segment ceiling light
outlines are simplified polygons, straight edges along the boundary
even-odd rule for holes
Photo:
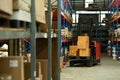
[[[85,8],[88,8],[90,6],[88,5],[94,2],[93,0],[85,0]]]

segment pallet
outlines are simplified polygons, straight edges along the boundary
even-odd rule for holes
[[[0,25],[0,31],[3,30],[10,31],[23,32],[28,31],[30,30],[26,30],[21,28],[17,29],[19,28],[9,28],[1,27]]]
[[[4,15],[4,13],[2,16],[0,12],[0,14],[0,26],[6,27],[10,27],[10,21],[9,16]]]
[[[11,20],[10,22],[10,26],[13,28],[21,28],[26,29],[30,29],[30,22],[23,21],[17,20]]]
[[[53,29],[53,32],[57,34],[58,34],[58,29]]]

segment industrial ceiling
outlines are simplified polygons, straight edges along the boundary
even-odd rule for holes
[[[76,10],[76,11],[81,11],[81,10],[108,10],[109,0],[94,0],[92,1],[93,3],[89,3],[89,1],[91,1],[91,0],[70,0],[71,4],[72,4],[72,8],[73,8],[73,10]],[[85,5],[87,2],[88,4],[94,4],[94,6],[93,7],[90,7],[90,6],[88,8],[85,8]],[[95,6],[95,7],[94,7]]]

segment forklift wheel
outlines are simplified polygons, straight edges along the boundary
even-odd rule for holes
[[[74,61],[70,61],[70,67],[73,67],[74,65]]]
[[[89,67],[93,66],[93,60],[94,62],[93,57],[92,55],[90,59],[90,60],[87,61],[87,66]]]
[[[90,67],[93,65],[92,61],[90,60],[87,61],[87,66]]]

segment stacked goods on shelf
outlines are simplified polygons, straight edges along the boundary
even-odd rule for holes
[[[9,21],[10,18],[13,13],[13,5],[12,0],[0,0],[0,27],[9,27],[10,25],[10,19]]]
[[[52,49],[52,55],[51,53],[52,59],[52,76],[53,80],[57,80],[58,78],[58,73],[57,75],[58,71],[58,56],[57,58],[58,54],[56,54],[58,50],[58,38],[52,38],[52,46],[53,44]],[[43,59],[41,60],[47,60],[48,61],[48,40],[46,39],[37,39],[36,43],[37,41],[36,48],[36,56],[37,54],[36,58],[39,60]],[[44,73],[47,78],[47,76],[48,72],[45,71],[44,72],[46,73]],[[45,64],[49,65],[47,63],[47,62],[43,62],[44,66]],[[45,70],[46,69],[48,71],[47,68],[48,70],[48,66],[46,68],[44,67]],[[43,77],[44,79],[44,74]],[[41,64],[42,66],[42,63]]]
[[[7,57],[1,57],[0,60],[0,67],[1,65],[0,72],[0,80],[17,80],[15,79],[20,80],[30,80],[31,69],[30,64],[31,66],[31,62],[27,61],[28,62],[24,62],[23,57],[24,56],[11,56]],[[48,66],[48,60],[44,59],[39,59],[38,61],[37,59],[36,66],[36,80],[47,80],[48,78],[48,73],[47,75],[48,70],[47,72]]]
[[[30,9],[31,11],[31,0],[13,0],[13,8],[14,12],[11,18],[11,26],[14,27],[29,27],[30,25],[31,20],[31,16],[30,11],[31,13]],[[41,23],[46,23],[45,18],[45,13],[44,0],[35,0],[35,14],[36,22]]]
[[[48,79],[48,74],[47,73],[48,73],[48,59],[46,59],[45,58],[43,59],[43,55],[41,59],[36,59],[37,63],[36,64],[38,65],[38,67],[36,67],[36,70],[38,75],[37,77],[39,77],[42,76],[42,80],[47,80]],[[30,53],[27,54],[27,62],[23,64],[26,65],[27,67],[29,67],[29,69],[27,69],[27,71],[30,70],[30,64],[31,64],[31,54]],[[26,78],[30,78],[30,74],[27,74],[28,72],[26,72],[26,75],[27,77]],[[44,56],[46,56],[46,54],[44,54]],[[42,49],[44,49],[43,47]],[[42,51],[41,53],[43,53]],[[30,72],[30,71],[29,71]]]
[[[3,44],[0,48],[0,57],[8,57],[8,45],[7,44]]]
[[[4,77],[5,79],[4,75],[9,77],[7,77],[7,80],[17,80],[15,79],[20,80],[24,80],[24,66],[23,57],[17,57],[13,56],[15,57],[4,57],[0,58],[0,67],[1,65],[0,72],[0,80],[5,80]]]
[[[30,13],[31,4],[31,0],[13,0],[13,11],[14,11],[12,16],[11,17],[11,27],[16,28],[22,28],[20,27],[26,28],[27,27],[28,29],[30,24],[29,23],[31,22]]]
[[[62,40],[65,40],[68,36],[68,32],[69,34],[68,28],[65,28],[61,30]]]
[[[13,9],[14,11],[23,10],[29,12],[30,12],[31,2],[31,0],[13,0]]]
[[[48,31],[48,11],[45,11],[45,17],[46,23],[45,24],[41,23],[40,26],[40,31],[43,32],[47,33]],[[51,17],[52,19],[52,11],[51,13]],[[53,20],[51,20],[51,21],[52,21]],[[56,24],[57,24],[57,23],[56,22]]]
[[[0,0],[0,14],[3,15],[12,15],[13,11],[12,2],[12,0]],[[0,17],[2,17],[1,15]]]
[[[30,62],[25,62],[24,65],[24,80],[30,80],[31,70],[31,66],[30,68],[31,64]],[[36,79],[38,80],[42,80],[43,76],[42,73],[41,69],[42,71],[41,64],[42,63],[38,62],[36,64]]]
[[[43,75],[43,79],[41,80],[48,80],[48,60],[46,59],[39,59],[36,61],[41,63],[41,74]]]
[[[66,39],[71,39],[72,36],[71,25],[69,22],[65,22],[65,23],[64,25],[64,21],[61,25],[63,26],[61,30],[61,32],[63,39],[65,39],[68,38]],[[64,37],[65,37],[66,38],[64,38]]]
[[[111,50],[113,58],[113,59],[120,60],[120,51],[119,40],[120,42],[119,35],[119,24],[120,14],[119,9],[120,5],[119,7],[120,3],[120,0],[115,0],[111,1],[109,6],[108,7],[110,11],[110,14],[108,14],[112,17],[110,18],[108,23],[111,29],[110,28],[109,33],[111,38],[108,42],[109,46],[108,44],[108,48],[113,49]]]
[[[45,17],[45,13],[44,0],[35,0],[35,11],[36,21],[40,23],[46,23]]]

